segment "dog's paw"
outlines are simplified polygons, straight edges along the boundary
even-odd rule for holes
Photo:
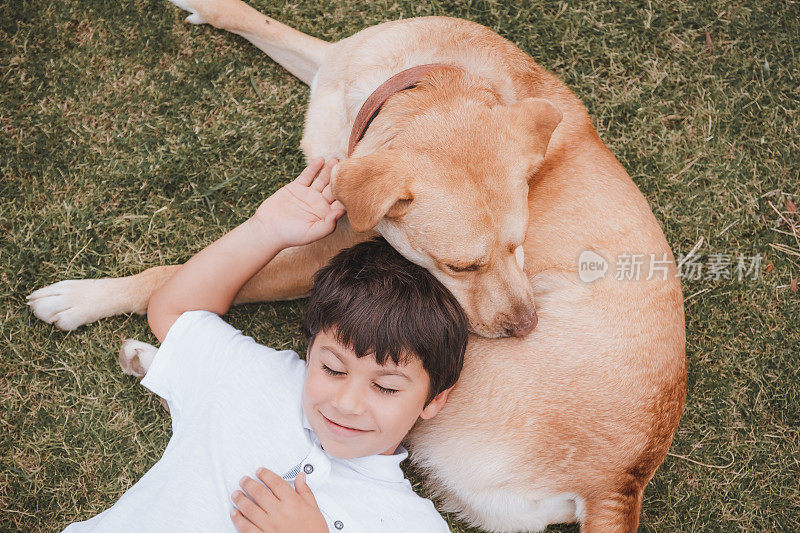
[[[121,346],[119,354],[119,363],[124,373],[130,375],[140,378],[144,377],[152,362],[157,352],[157,348],[149,344],[133,339],[127,339]]]
[[[111,279],[102,279],[98,280],[67,280],[56,283],[35,291],[27,297],[28,303],[36,317],[62,330],[69,331],[77,329],[78,327],[114,313],[109,313],[109,299],[113,297]]]
[[[145,376],[157,353],[157,348],[149,344],[133,339],[127,339],[123,343],[120,349],[119,356],[119,363],[124,373],[141,379]],[[165,398],[159,397],[159,401],[166,411],[170,412],[169,406]]]
[[[191,13],[185,20],[186,22],[197,25],[206,23],[206,22],[199,12],[199,9],[204,2],[203,0],[168,0],[174,5],[182,9]]]

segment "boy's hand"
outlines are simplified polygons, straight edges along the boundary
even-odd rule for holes
[[[304,245],[325,237],[335,229],[336,222],[345,212],[344,206],[338,201],[334,200],[330,183],[331,171],[338,162],[335,158],[325,163],[322,158],[317,158],[293,181],[280,189],[262,203],[253,217],[269,235],[285,247]]]
[[[264,468],[259,468],[257,475],[264,485],[249,477],[242,478],[240,485],[244,491],[233,492],[232,499],[237,508],[231,514],[232,520],[239,533],[255,533],[259,532],[282,533],[328,533],[329,529],[312,493],[305,481],[305,473],[300,473],[295,480],[295,488],[276,474]]]

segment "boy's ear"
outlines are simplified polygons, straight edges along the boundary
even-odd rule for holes
[[[444,406],[448,396],[453,387],[451,387],[442,391],[427,404],[419,416],[423,419],[432,419]]]
[[[394,218],[404,215],[413,199],[407,187],[406,178],[395,168],[398,162],[389,149],[385,149],[363,157],[346,159],[336,166],[331,181],[334,197],[344,205],[352,228],[357,232],[363,232],[372,229],[383,217]]]

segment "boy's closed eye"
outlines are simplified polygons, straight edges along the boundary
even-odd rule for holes
[[[336,376],[345,375],[345,372],[337,371],[332,369],[326,365],[322,363],[322,369],[327,373],[333,376]]]
[[[336,371],[324,364],[321,364],[322,370],[328,374],[332,376],[341,376],[346,375],[346,372]],[[384,387],[376,383],[372,384],[381,392],[388,395],[394,394],[400,391],[398,390]]]

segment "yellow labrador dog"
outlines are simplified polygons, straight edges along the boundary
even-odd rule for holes
[[[341,158],[333,179],[335,193],[349,211],[333,235],[323,241],[283,252],[242,290],[238,303],[300,297],[308,290],[312,273],[338,250],[379,233],[411,261],[426,267],[454,293],[469,316],[472,335],[462,376],[440,416],[417,426],[408,439],[414,463],[425,472],[428,485],[443,510],[455,512],[466,522],[491,531],[536,531],[552,523],[580,521],[585,532],[636,531],[644,489],[665,457],[684,407],[686,374],[683,300],[672,253],[644,197],[595,132],[583,104],[558,80],[509,42],[479,24],[442,17],[402,20],[371,27],[337,43],[327,43],[299,32],[261,14],[239,0],[171,0],[189,13],[188,22],[208,24],[243,36],[312,88],[302,145],[305,155]],[[179,267],[165,265],[128,278],[62,281],[31,294],[31,306],[38,317],[67,330],[115,313],[145,312],[150,293]],[[128,343],[122,361],[132,373],[143,373],[153,353],[147,345]],[[426,64],[418,76],[387,92],[375,110],[364,104],[386,88],[386,80]],[[358,121],[366,130],[352,132]]]

